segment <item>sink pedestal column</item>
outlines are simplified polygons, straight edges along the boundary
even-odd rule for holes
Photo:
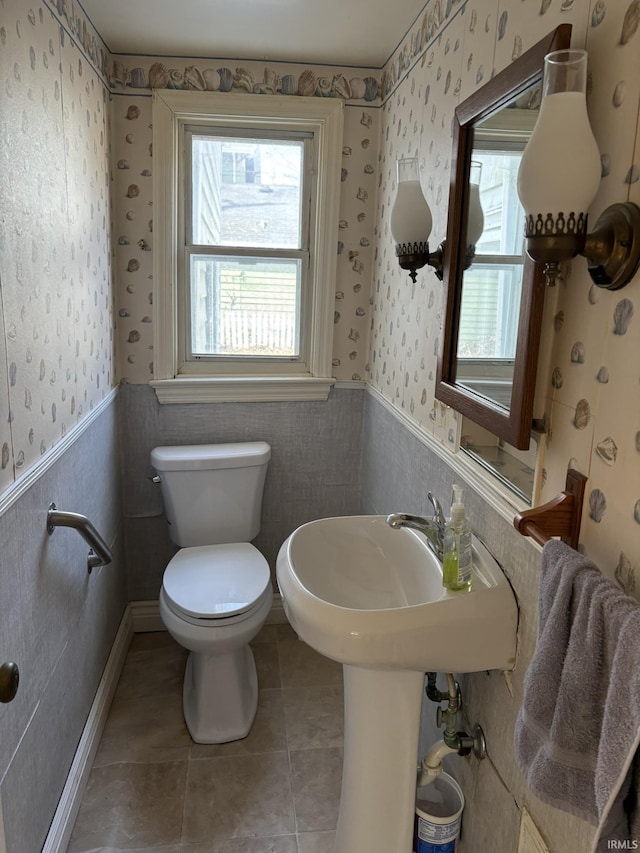
[[[334,853],[412,853],[420,716],[425,673],[409,671],[374,670],[343,664],[345,697],[344,759],[341,798]]]

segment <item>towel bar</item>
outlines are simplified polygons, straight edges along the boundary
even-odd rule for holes
[[[87,517],[78,513],[57,510],[55,503],[50,503],[47,514],[47,531],[51,536],[57,526],[71,527],[77,530],[89,545],[90,549],[87,559],[87,570],[90,575],[93,568],[112,563],[112,555],[108,546]]]
[[[578,546],[584,494],[587,477],[573,469],[568,469],[565,490],[544,505],[530,509],[516,515],[514,519],[514,526],[522,535],[530,537],[542,546],[552,537],[558,536],[575,550]]]

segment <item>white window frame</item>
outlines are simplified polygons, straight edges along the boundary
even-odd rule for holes
[[[261,95],[241,95],[175,90],[155,90],[153,97],[153,209],[154,235],[153,270],[154,378],[151,382],[161,403],[233,401],[326,400],[334,381],[331,372],[343,123],[343,100]],[[179,262],[181,251],[181,207],[183,203],[182,166],[184,127],[193,124],[255,128],[258,137],[262,128],[305,131],[313,133],[317,158],[317,180],[310,219],[312,252],[309,269],[310,284],[308,305],[310,330],[307,361],[294,372],[266,360],[262,366],[255,360],[249,373],[239,375],[237,366],[215,365],[203,376],[201,364],[194,370],[180,359],[179,300]]]

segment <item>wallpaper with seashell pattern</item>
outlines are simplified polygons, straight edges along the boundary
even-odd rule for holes
[[[0,182],[0,278],[2,289],[2,329],[0,429],[0,492],[31,466],[109,392],[114,383],[113,331],[109,225],[109,94],[90,61],[48,7],[40,3],[31,5],[15,0],[1,0],[0,5],[0,139],[2,148]],[[98,58],[101,42],[85,22],[82,31],[88,46]]]
[[[640,99],[639,0],[430,0],[382,71],[288,64],[111,56],[75,0],[43,0],[30,6],[22,0],[0,0],[0,136],[3,145],[0,187],[0,266],[4,347],[0,347],[2,386],[0,491],[8,487],[109,391],[116,380],[145,384],[152,372],[152,175],[150,86],[345,98],[346,106],[335,310],[334,376],[344,380],[366,378],[395,406],[454,452],[458,426],[456,413],[436,402],[433,394],[443,312],[443,287],[430,272],[422,272],[414,286],[397,266],[388,224],[397,155],[417,154],[434,215],[434,238],[445,235],[451,150],[451,121],[455,105],[561,22],[573,23],[575,45],[585,44],[590,54],[589,110],[602,155],[603,180],[593,213],[616,200],[640,201],[638,106]],[[631,592],[640,568],[640,353],[639,278],[619,294],[594,289],[580,258],[566,267],[563,281],[548,295],[543,345],[546,361],[538,386],[537,411],[550,425],[542,500],[561,490],[568,464],[590,475],[582,538],[587,553]],[[114,327],[119,363],[114,371]]]
[[[397,266],[387,222],[395,188],[395,160],[399,155],[418,154],[423,188],[434,213],[433,241],[445,236],[451,149],[451,122],[455,106],[561,22],[573,24],[573,44],[589,50],[589,113],[602,156],[603,181],[591,211],[595,216],[610,203],[628,200],[640,203],[640,140],[638,136],[640,92],[640,7],[637,0],[507,0],[470,0],[466,3],[431,1],[385,68],[381,84],[383,94],[376,257],[373,285],[369,372],[370,382],[395,406],[454,451],[458,416],[434,400],[434,385],[443,307],[443,288],[431,272],[421,271],[415,286]],[[585,552],[628,591],[640,597],[640,275],[624,290],[613,294],[593,287],[583,259],[576,259],[564,271],[564,279],[547,297],[542,345],[543,360],[537,388],[536,415],[546,417],[549,428],[541,502],[550,499],[563,488],[568,465],[589,475],[582,535]]]

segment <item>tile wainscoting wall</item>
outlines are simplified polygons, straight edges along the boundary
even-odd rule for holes
[[[154,446],[263,440],[271,444],[272,452],[266,479],[261,532],[255,541],[274,569],[278,549],[287,536],[300,524],[318,517],[353,514],[358,511],[360,500],[360,463],[363,403],[366,393],[362,390],[333,389],[327,402],[159,405],[152,389],[141,385],[121,385],[124,504],[129,600],[157,599],[165,566],[176,549],[169,539],[160,490],[150,479],[154,473],[150,463],[150,453]]]
[[[1,660],[12,659],[20,665],[20,685],[15,701],[2,707],[2,737],[0,741],[0,784],[7,849],[11,853],[33,853],[42,847],[126,604],[120,493],[118,474],[118,398],[105,408],[56,462],[15,502],[0,517],[0,600],[4,603],[0,629]],[[46,512],[52,500],[62,510],[85,513],[113,550],[113,563],[87,574],[87,545],[74,529],[58,528],[50,538],[46,530]]]

